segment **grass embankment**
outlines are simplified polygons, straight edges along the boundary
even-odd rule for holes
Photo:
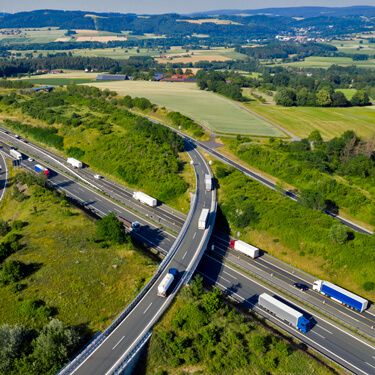
[[[255,320],[249,316],[245,317],[235,310],[224,303],[220,293],[216,290],[205,292],[196,280],[191,286],[184,288],[160,323],[155,327],[145,362],[136,369],[138,373],[153,374],[207,374],[224,375],[231,374],[235,375],[244,374],[300,374],[313,375],[333,374],[331,370],[315,360],[310,356],[297,349],[297,346],[285,341],[277,334],[263,327]]]
[[[22,290],[16,292],[13,285],[0,286],[0,324],[22,324],[31,328],[38,328],[46,322],[38,316],[31,317],[24,313],[23,304],[27,301],[40,299],[55,310],[54,316],[71,326],[83,325],[93,332],[104,329],[123,308],[132,300],[139,290],[152,275],[157,265],[130,243],[119,245],[95,242],[96,234],[95,221],[74,207],[55,193],[36,185],[26,187],[24,200],[18,202],[13,195],[14,184],[7,190],[6,197],[0,207],[1,219],[12,222],[19,220],[27,224],[21,229],[13,232],[20,236],[21,249],[9,256],[6,261],[17,260],[29,265],[32,270],[29,275],[20,282],[23,286]]]
[[[273,105],[269,105],[252,102],[246,106],[252,111],[264,117],[271,122],[279,125],[288,130],[299,137],[306,137],[314,130],[318,130],[325,140],[339,135],[348,130],[353,130],[362,138],[367,139],[375,136],[375,107],[328,108],[308,107],[285,107]]]
[[[220,187],[218,193],[219,203],[229,222],[231,233],[236,236],[239,231],[241,239],[262,249],[282,260],[314,275],[318,278],[326,279],[373,300],[375,299],[375,269],[373,265],[375,261],[374,249],[375,243],[375,237],[356,233],[344,243],[338,243],[330,236],[331,228],[337,225],[337,221],[321,212],[306,208],[286,198],[279,193],[268,189],[262,185],[248,178],[239,172],[225,167],[220,163],[214,162],[214,172],[218,178]],[[225,220],[221,219],[221,225],[226,228]]]
[[[273,127],[269,123],[250,113],[240,104],[224,97],[210,92],[199,90],[195,83],[179,83],[136,81],[123,81],[119,82],[109,82],[95,83],[90,85],[103,89],[106,88],[115,91],[121,95],[126,95],[146,97],[152,102],[171,111],[177,111],[191,118],[201,125],[214,132],[228,134],[239,134],[269,137],[281,137],[286,136],[278,129]]]
[[[24,124],[8,122],[8,126],[19,133],[39,142],[60,149],[65,155],[78,158],[102,174],[112,176],[133,188],[142,189],[164,202],[174,205],[178,209],[186,211],[190,198],[187,190],[192,181],[184,181],[182,175],[185,169],[191,167],[182,161],[179,155],[183,148],[182,139],[161,125],[153,124],[142,118],[129,112],[122,99],[114,100],[109,93],[92,88],[78,86],[65,90],[61,89],[44,96],[29,96],[17,97],[11,105],[3,103],[3,117],[21,118]]]

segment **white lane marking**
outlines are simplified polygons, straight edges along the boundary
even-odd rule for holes
[[[355,366],[338,355],[327,349],[309,337],[304,335],[304,337],[306,341],[310,341],[319,347],[323,350],[327,352],[332,356],[338,358],[345,363],[351,366],[363,374],[368,375],[367,373]],[[257,308],[255,305],[251,304],[256,309],[262,312],[262,314],[267,315],[275,319],[275,316],[262,309]],[[279,324],[284,326],[287,328],[291,328],[291,326],[276,318]],[[206,276],[209,279],[218,285],[225,289],[227,289],[225,286],[216,281],[211,278]],[[245,300],[246,299],[240,296],[236,293],[232,293],[232,295],[238,296],[241,300]]]
[[[193,238],[194,240],[197,234],[197,232],[195,232],[193,236]]]
[[[329,333],[329,334],[333,334],[333,333],[326,329],[326,328],[318,326],[321,328],[321,329]]]
[[[375,316],[375,314],[369,311],[366,311],[366,313],[371,315],[374,316]]]
[[[122,337],[116,344],[112,349],[113,350],[118,346],[125,337],[126,336],[122,336]]]
[[[229,273],[224,270],[223,269],[223,273],[224,273],[229,276],[235,279],[236,279],[236,277]]]
[[[365,362],[365,363],[375,369],[375,366],[367,362]]]
[[[227,279],[222,276],[220,276],[220,280],[221,279],[225,281],[230,284],[232,283]]]
[[[122,213],[122,211],[117,208],[115,208],[113,209],[119,213]]]
[[[182,259],[183,260],[184,260],[186,256],[188,251],[186,251],[183,256]]]
[[[143,314],[146,314],[149,309],[153,303],[154,302],[151,302],[148,307],[144,310]]]
[[[322,335],[314,331],[311,332],[313,333],[324,339],[326,338]],[[320,325],[319,328],[321,328]]]

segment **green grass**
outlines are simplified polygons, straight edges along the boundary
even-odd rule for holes
[[[353,96],[357,91],[356,89],[336,89],[336,91],[341,92],[343,93],[348,100],[351,100]]]
[[[347,130],[353,130],[361,137],[367,139],[375,136],[375,107],[328,108],[308,107],[285,107],[273,105],[265,105],[253,102],[249,105],[249,109],[263,116],[272,123],[277,124],[288,130],[297,136],[304,137],[308,136],[313,130],[319,130],[324,138],[327,139],[340,135]]]
[[[57,308],[57,318],[70,325],[86,324],[94,331],[104,329],[123,308],[134,298],[138,290],[155,271],[157,265],[131,244],[111,245],[107,248],[103,248],[93,240],[95,236],[95,222],[77,209],[71,206],[52,192],[33,187],[26,192],[30,197],[21,204],[10,197],[11,190],[7,190],[6,197],[0,208],[1,218],[8,220],[21,220],[29,223],[21,231],[24,248],[9,257],[9,260],[19,260],[25,263],[35,263],[40,265],[40,269],[23,281],[28,287],[19,293],[12,292],[10,286],[0,288],[0,323],[19,324],[30,324],[19,312],[21,301],[27,299],[42,299],[50,306]]]
[[[312,57],[308,57],[303,61],[301,61],[281,64],[287,66],[311,68],[328,68],[334,64],[346,67],[354,65],[360,67],[366,68],[370,68],[375,69],[375,59],[370,59],[366,61],[354,61],[348,57],[328,57],[310,56]]]
[[[55,41],[58,38],[64,37],[65,30],[61,30],[55,27],[49,27],[51,28],[44,27],[46,28],[24,29],[19,29],[23,32],[21,34],[12,36],[0,35],[0,41],[6,41],[12,43],[24,43],[28,44],[33,43],[47,43]]]
[[[338,40],[334,40],[329,43],[329,44],[333,45],[338,48],[339,52],[341,52],[349,54],[360,54],[375,55],[375,45],[370,43],[365,39],[354,39],[352,40],[343,40],[345,41]],[[362,41],[362,43],[359,42]]]
[[[121,95],[126,95],[146,97],[152,102],[160,106],[165,106],[168,110],[177,111],[193,119],[200,124],[218,134],[238,134],[260,136],[266,136],[281,137],[285,135],[282,132],[265,121],[248,112],[245,107],[240,104],[213,93],[199,90],[195,83],[178,83],[135,81],[124,81],[120,82],[111,82],[95,83],[90,85],[104,89],[107,88],[111,90],[116,91]]]
[[[61,78],[55,77],[57,78],[52,78],[46,77],[48,78],[42,78],[42,75],[41,78],[31,78],[27,80],[31,82],[32,83],[38,85],[49,85],[58,86],[62,85],[81,84],[89,83],[93,82],[93,79],[79,78]]]

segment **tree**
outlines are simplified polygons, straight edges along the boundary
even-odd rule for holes
[[[289,88],[282,88],[276,93],[275,98],[276,104],[288,107],[295,105],[296,98],[296,94],[294,90]]]
[[[338,91],[337,91],[332,94],[332,106],[335,107],[345,107],[349,106],[350,103],[342,92]]]
[[[306,207],[311,208],[317,210],[322,210],[322,211],[326,209],[326,204],[324,196],[318,191],[317,191],[310,189],[306,189],[301,191],[300,198],[300,203]]]
[[[117,243],[122,243],[126,240],[126,235],[125,230],[123,224],[119,221],[114,213],[110,213],[110,214],[97,221],[97,236],[99,240],[109,241]]]
[[[4,263],[0,272],[0,283],[4,284],[8,284],[14,282],[20,281],[25,275],[25,264],[19,261],[12,260],[14,261],[9,261]]]
[[[315,146],[319,144],[319,145],[322,144],[323,140],[323,139],[319,131],[317,130],[315,130],[311,132],[307,139],[311,142],[315,142],[314,143]]]
[[[204,295],[202,299],[202,305],[206,312],[211,315],[218,311],[222,305],[221,299],[222,295],[221,290],[216,287],[214,287],[212,291],[205,294]]]
[[[8,222],[2,219],[0,219],[0,236],[5,236],[11,229],[11,228],[8,223]]]
[[[351,100],[351,104],[354,106],[366,106],[371,104],[368,94],[363,90],[358,90],[353,96]]]
[[[1,326],[0,327],[0,374],[11,374],[15,359],[19,359],[24,352],[27,346],[30,332],[25,328],[21,326],[16,325],[12,326],[6,324]]]
[[[31,353],[32,366],[39,374],[54,373],[68,360],[70,354],[76,347],[79,341],[77,333],[72,329],[65,327],[63,323],[57,319],[53,319],[44,327],[38,337],[33,342],[34,349],[32,355]]]
[[[340,244],[344,244],[347,240],[348,238],[348,234],[346,228],[341,224],[334,224],[330,229],[329,234],[329,238],[332,242]]]
[[[329,90],[325,89],[321,89],[321,90],[317,92],[316,97],[316,101],[318,106],[324,107],[328,107],[332,105],[332,101],[331,96]]]

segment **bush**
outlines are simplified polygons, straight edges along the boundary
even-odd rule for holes
[[[4,263],[0,271],[0,283],[4,285],[17,282],[21,280],[25,275],[25,264],[19,261],[18,261],[12,260],[14,261],[9,261]]]
[[[0,219],[0,236],[5,236],[11,229],[11,228],[7,221],[6,221],[2,219]]]
[[[116,243],[123,243],[126,239],[126,235],[125,230],[123,224],[119,221],[114,213],[108,215],[97,221],[97,235],[98,239],[104,241],[108,241]]]

